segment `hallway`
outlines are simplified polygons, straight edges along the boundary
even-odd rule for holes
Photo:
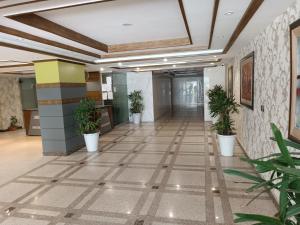
[[[79,224],[90,225],[99,224],[115,225],[120,224],[135,225],[193,225],[232,224],[232,212],[262,213],[272,215],[276,214],[276,209],[269,194],[264,194],[249,206],[245,206],[255,193],[245,194],[243,190],[249,184],[238,184],[236,178],[224,176],[222,169],[231,167],[252,171],[248,166],[237,158],[243,155],[241,149],[236,145],[236,156],[227,158],[219,156],[216,144],[208,125],[203,123],[199,117],[184,117],[180,116],[175,118],[166,118],[154,123],[145,123],[139,127],[127,124],[116,127],[113,131],[103,136],[100,142],[102,152],[94,154],[88,154],[83,150],[66,157],[58,157],[32,170],[26,172],[12,181],[0,186],[0,221],[2,225],[48,225]]]

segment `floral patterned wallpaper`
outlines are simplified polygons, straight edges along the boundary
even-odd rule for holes
[[[10,123],[10,117],[12,116],[16,116],[19,122],[18,125],[23,126],[23,119],[20,92],[18,79],[15,77],[0,77],[0,128],[1,130],[6,129],[9,127]]]
[[[273,142],[269,140],[272,135],[270,124],[273,121],[281,130],[286,138],[288,134],[289,106],[290,82],[290,44],[289,25],[293,22],[300,18],[300,1],[296,1],[293,6],[287,9],[287,11],[275,19],[271,25],[270,25],[250,43],[241,50],[234,60],[234,93],[238,102],[240,101],[240,60],[253,51],[255,52],[254,97],[254,111],[242,106],[240,110],[240,114],[235,118],[236,120],[237,135],[240,142],[251,158],[256,158],[264,156],[277,150]],[[261,109],[261,106],[264,106],[264,113]]]

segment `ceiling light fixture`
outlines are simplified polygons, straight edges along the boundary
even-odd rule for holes
[[[122,26],[128,27],[129,26],[133,26],[133,24],[129,23],[123,23]]]
[[[120,61],[118,64],[119,68],[120,67],[123,65]]]
[[[166,62],[169,60],[166,58],[164,58],[163,61]]]
[[[122,57],[110,58],[106,58],[98,59],[93,62],[97,63],[112,63],[121,61],[138,60],[154,59],[161,58],[179,57],[198,56],[204,56],[214,54],[219,54],[223,53],[223,49],[218,49],[214,50],[210,50],[192,51],[181,52],[171,53],[156,54],[144,55],[132,56]]]
[[[176,68],[176,65],[175,64],[171,67]]]
[[[100,71],[104,71],[104,68],[102,67],[101,66]]]
[[[233,11],[229,11],[223,14],[226,16],[229,16],[234,14],[234,12]]]
[[[131,68],[142,67],[157,66],[173,65],[174,64],[184,64],[187,62],[183,62],[179,61],[180,62],[176,62],[162,63],[148,63],[138,64],[128,65],[125,67]]]

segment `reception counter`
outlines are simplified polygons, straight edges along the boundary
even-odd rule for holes
[[[24,126],[26,131],[26,135],[31,136],[40,136],[41,134],[40,123],[40,119],[38,111],[39,110],[35,108],[33,109],[27,109],[23,110]],[[98,104],[97,109],[101,111],[101,134],[103,134],[109,132],[113,127],[113,115],[112,106],[110,105],[99,105]]]
[[[24,126],[26,131],[26,135],[31,136],[40,136],[41,134],[40,123],[40,119],[38,111],[39,110],[35,108],[33,109],[27,109],[23,110]]]

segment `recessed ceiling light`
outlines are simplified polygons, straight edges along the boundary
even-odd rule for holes
[[[164,58],[163,61],[166,62],[169,60],[166,58]]]
[[[228,16],[234,14],[234,12],[233,11],[229,11],[227,12],[223,15]]]
[[[118,64],[119,68],[120,67],[123,65],[120,61]]]
[[[212,57],[217,58],[217,56],[214,56]]]
[[[213,54],[219,54],[223,53],[223,49],[216,49],[214,50],[208,50],[194,51],[176,52],[170,53],[154,54],[144,55],[128,56],[124,57],[106,58],[98,59],[93,62],[98,63],[110,63],[123,61],[134,60],[142,60],[151,59],[177,57],[185,57],[190,56],[190,57],[210,55]]]
[[[171,67],[176,68],[176,65],[175,64]]]
[[[123,23],[122,26],[129,27],[127,26],[132,26],[134,24],[128,23]]]
[[[140,68],[136,68],[137,71],[140,71]]]
[[[209,63],[212,65],[216,64],[212,62],[213,63]]]
[[[100,71],[104,71],[104,68],[102,67],[101,66]]]

